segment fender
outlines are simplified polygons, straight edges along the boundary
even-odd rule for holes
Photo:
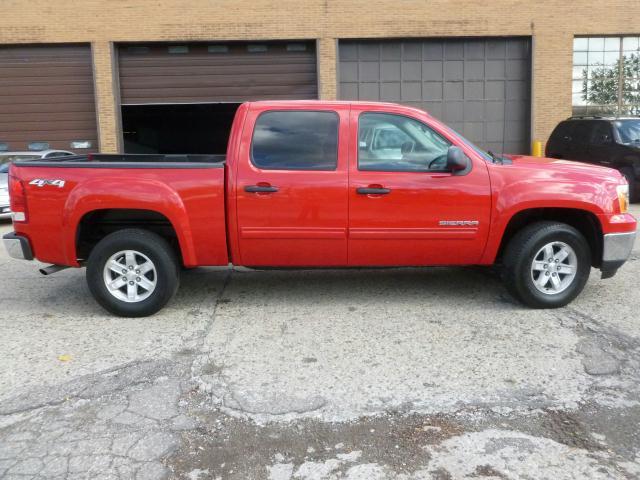
[[[489,237],[482,257],[481,264],[493,264],[497,256],[506,228],[513,217],[519,213],[527,210],[544,208],[581,210],[592,214],[604,231],[601,219],[604,215],[612,213],[611,187],[606,184],[599,184],[589,180],[549,178],[544,179],[540,178],[511,182],[500,175],[492,176],[493,202],[493,212]]]
[[[130,176],[115,175],[111,177],[103,177],[87,180],[77,184],[69,194],[63,210],[62,221],[64,236],[63,240],[66,258],[69,265],[78,266],[76,247],[76,242],[80,221],[87,214],[95,210],[114,209],[125,209],[148,210],[164,215],[172,225],[176,233],[185,265],[193,265],[197,263],[192,232],[185,206],[178,193],[163,182],[151,179],[136,179]]]

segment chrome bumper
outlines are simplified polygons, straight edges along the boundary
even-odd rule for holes
[[[633,249],[637,232],[628,232],[626,233],[616,233],[604,235],[603,248],[603,253],[601,269],[603,278],[608,278],[614,275],[617,269],[625,263],[629,257]]]
[[[32,250],[28,240],[24,237],[18,235],[13,232],[3,235],[3,242],[6,250],[10,257],[25,260],[33,260]]]

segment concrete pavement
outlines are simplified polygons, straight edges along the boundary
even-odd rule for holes
[[[323,271],[234,271],[204,268],[185,272],[177,298],[160,314],[146,319],[118,319],[105,314],[91,299],[81,270],[68,270],[43,278],[31,262],[11,261],[0,251],[0,351],[4,352],[0,372],[0,478],[123,478],[322,479],[575,478],[637,478],[640,474],[640,440],[635,427],[640,419],[640,330],[637,326],[639,248],[615,278],[602,282],[595,270],[583,294],[566,309],[531,311],[512,301],[495,277],[481,268]]]

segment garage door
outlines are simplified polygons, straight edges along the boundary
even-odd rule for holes
[[[97,148],[97,132],[91,54],[90,46],[59,45],[53,46],[0,46],[0,143],[7,144],[10,151],[26,150],[30,143],[43,142],[56,149],[79,150],[80,142]]]
[[[339,41],[339,56],[340,95],[342,99],[391,101],[414,106],[426,110],[481,146],[495,152],[528,153],[530,143],[530,108],[531,46],[529,38],[483,38],[479,39],[466,39],[370,41]]]
[[[317,83],[315,45],[311,42],[266,42],[262,43],[251,43],[123,45],[119,49],[119,67],[122,104],[179,103],[233,102],[262,99],[317,99]]]

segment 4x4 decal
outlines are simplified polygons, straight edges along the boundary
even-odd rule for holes
[[[60,179],[35,179],[29,182],[30,185],[34,185],[38,187],[43,187],[47,185],[56,186],[60,188],[63,188],[65,184],[65,181]]]

